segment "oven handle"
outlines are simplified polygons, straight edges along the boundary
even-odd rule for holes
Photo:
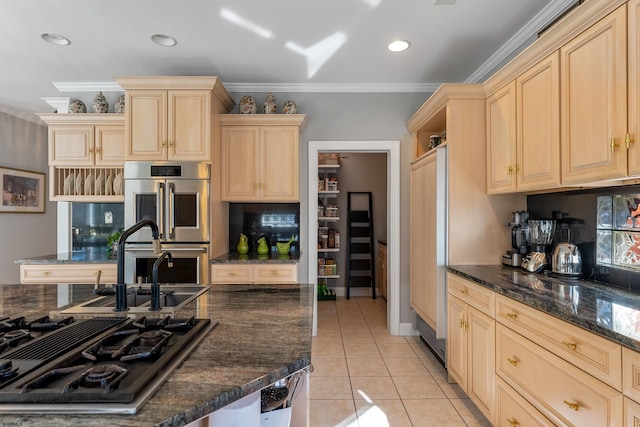
[[[188,251],[193,252],[202,252],[207,253],[207,247],[188,247],[182,248],[170,247],[172,248],[161,249],[161,251],[176,252],[184,252]],[[143,248],[139,247],[126,247],[124,252],[152,252],[153,250],[152,248],[148,247]]]
[[[175,236],[175,214],[174,210],[175,184],[170,182],[167,185],[169,194],[168,201],[169,205],[168,209],[169,221],[169,238],[173,239]]]
[[[164,183],[160,182],[157,187],[156,191],[157,203],[156,202],[157,207],[157,211],[156,215],[158,219],[158,225],[161,239],[165,239],[164,226]]]

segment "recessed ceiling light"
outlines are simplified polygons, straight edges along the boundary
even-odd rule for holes
[[[392,42],[388,45],[388,49],[393,52],[401,52],[409,48],[410,44],[408,41],[402,40],[397,40]]]
[[[152,41],[157,44],[161,46],[168,47],[172,47],[176,45],[178,41],[174,38],[170,36],[160,34],[156,34],[151,36]]]
[[[71,44],[70,40],[67,38],[61,35],[50,33],[43,33],[42,35],[41,33],[41,38],[49,43],[56,45],[62,46],[66,46]]]

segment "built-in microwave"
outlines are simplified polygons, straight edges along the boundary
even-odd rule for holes
[[[167,251],[171,253],[173,261],[173,266],[169,268],[166,260],[159,266],[158,276],[161,283],[187,284],[194,284],[209,285],[209,263],[208,244],[193,245],[177,244],[162,244],[162,251]],[[139,244],[125,246],[125,283],[152,283],[152,267],[160,254],[155,254],[151,245]]]

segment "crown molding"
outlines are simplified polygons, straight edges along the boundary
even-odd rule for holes
[[[20,119],[34,123],[40,125],[45,125],[38,115],[22,111],[15,110],[4,106],[0,106],[0,112],[14,117]]]
[[[122,92],[124,91],[120,85],[114,81],[110,82],[53,82],[52,84],[61,92],[96,92],[100,91],[105,92]]]
[[[475,71],[465,81],[465,83],[477,83],[482,81],[514,52],[531,38],[564,13],[569,8],[575,4],[577,0],[558,0],[549,3],[521,29],[504,44]]]

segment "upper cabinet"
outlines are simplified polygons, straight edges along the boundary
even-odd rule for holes
[[[562,181],[564,185],[570,185],[627,177],[627,149],[625,145],[627,130],[627,59],[626,6],[622,6],[561,47],[561,74],[563,82],[561,100],[562,134]]]
[[[555,52],[511,82],[487,96],[487,192],[492,194],[555,188],[560,186],[560,159],[559,66],[558,52]]]
[[[624,141],[628,149],[628,164],[629,174],[635,176],[640,175],[640,65],[640,0],[633,0],[628,3],[628,68],[629,72],[628,81],[628,89],[629,93],[628,98],[628,109],[629,137]]]
[[[125,133],[126,151],[125,156],[127,160],[178,160],[211,161],[211,152],[212,138],[216,131],[216,117],[218,109],[213,106],[214,102],[221,103],[228,112],[233,106],[233,101],[216,77],[121,77],[116,80],[125,90]]]
[[[227,115],[220,117],[221,125],[221,138],[222,200],[237,202],[299,202],[299,139],[300,127],[306,115]]]

